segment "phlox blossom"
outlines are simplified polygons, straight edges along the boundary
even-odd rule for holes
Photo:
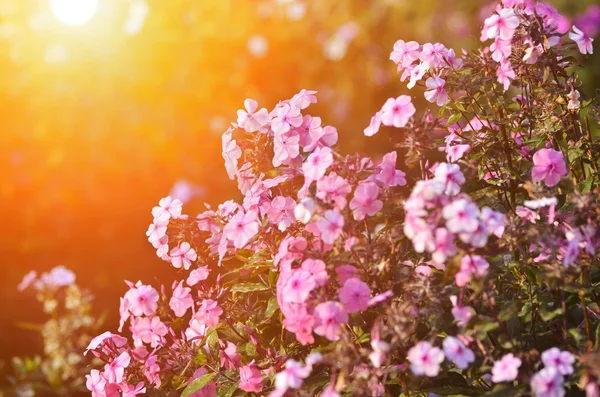
[[[553,367],[557,370],[560,375],[569,375],[574,373],[573,363],[575,362],[575,358],[570,352],[566,351],[560,351],[558,348],[554,347],[543,352],[541,356],[542,361],[546,367]]]
[[[257,221],[257,212],[251,210],[246,212],[239,210],[230,220],[224,228],[223,233],[224,237],[233,242],[234,246],[239,249],[244,247],[258,232],[259,228],[259,224]]]
[[[223,313],[223,309],[219,306],[217,301],[210,299],[203,300],[194,317],[202,323],[206,324],[209,328],[217,325],[220,317]]]
[[[466,347],[463,342],[459,339],[454,337],[449,336],[444,339],[443,344],[443,349],[446,357],[450,360],[455,364],[457,368],[461,369],[465,369],[469,367],[469,365],[475,361],[475,356],[473,351]]]
[[[290,359],[286,360],[285,369],[277,374],[275,378],[275,388],[278,390],[285,391],[290,388],[295,389],[300,388],[302,384],[304,379],[310,375],[310,369],[306,368],[300,363],[294,360]]]
[[[426,87],[429,89],[424,94],[427,101],[432,102],[430,103],[436,102],[438,106],[442,106],[448,102],[449,98],[448,94],[445,90],[445,80],[439,77],[431,77],[426,80]]]
[[[236,345],[229,341],[227,341],[227,345],[225,349],[221,349],[219,352],[220,358],[220,365],[225,368],[230,370],[239,367],[241,362],[241,357],[239,353],[237,353],[237,349]]]
[[[179,268],[183,267],[187,271],[191,266],[192,262],[197,259],[197,255],[194,249],[186,242],[182,242],[179,246],[172,249],[170,253],[171,263],[175,268]]]
[[[263,387],[262,375],[261,375],[260,371],[253,360],[250,364],[239,368],[240,379],[239,388],[246,392],[260,393]]]
[[[303,171],[306,179],[310,181],[317,181],[324,176],[327,169],[333,162],[333,154],[332,150],[328,147],[317,147],[314,152],[310,154],[302,166]]]
[[[533,156],[534,166],[532,170],[532,177],[535,182],[543,181],[549,187],[553,187],[560,181],[561,177],[568,175],[568,170],[566,166],[562,152],[551,149],[544,148],[537,151]]]
[[[284,299],[288,302],[301,303],[305,302],[311,292],[317,284],[314,278],[310,272],[302,268],[297,268],[292,271],[283,289],[283,293]]]
[[[383,203],[381,200],[377,200],[379,193],[379,188],[375,183],[367,182],[359,185],[355,190],[353,199],[350,202],[350,208],[353,212],[354,219],[358,221],[365,219],[366,215],[373,216],[383,208]]]
[[[238,110],[237,113],[238,117],[237,122],[240,127],[244,129],[248,132],[253,132],[257,131],[267,124],[269,116],[267,109],[263,108],[257,111],[258,107],[258,103],[254,100],[250,99],[245,99],[244,104],[245,110]]]
[[[484,24],[487,29],[487,38],[492,39],[499,37],[504,40],[508,40],[512,38],[516,29],[520,23],[519,18],[511,8],[504,8],[497,13],[487,18],[484,22]]]
[[[104,366],[104,370],[103,375],[108,383],[113,383],[117,384],[122,382],[124,378],[124,370],[129,366],[131,359],[130,355],[126,352],[122,352],[120,355]]]
[[[168,331],[167,327],[163,324],[158,316],[151,317],[141,317],[132,319],[132,321],[130,329],[136,346],[142,346],[143,343],[147,343],[154,348],[164,344],[164,337]]]
[[[451,196],[457,195],[460,191],[461,185],[465,183],[465,178],[460,169],[460,166],[456,164],[444,163],[440,163],[436,168],[434,173],[435,179],[443,183],[445,187],[444,193]]]
[[[459,233],[463,232],[467,233],[471,233],[476,231],[479,225],[479,219],[478,221],[479,211],[477,205],[467,198],[460,198],[444,206],[442,213],[443,216],[446,220],[446,226],[449,231],[453,233]]]
[[[345,308],[348,313],[355,313],[366,310],[369,306],[369,300],[371,295],[371,291],[368,285],[359,279],[357,278],[349,278],[344,284],[342,288],[340,288],[338,292],[340,300],[344,305]]]
[[[575,42],[578,46],[579,50],[582,54],[593,54],[593,39],[591,38],[578,28],[574,25],[572,26],[573,31],[569,33],[569,38]]]
[[[442,350],[436,347],[432,346],[430,342],[426,341],[422,341],[418,343],[408,351],[408,360],[411,364],[411,369],[414,375],[424,375],[430,377],[436,377],[439,373],[440,365],[444,360],[444,354]]]
[[[103,375],[96,369],[92,369],[89,375],[85,375],[86,379],[86,388],[92,393],[92,397],[102,397],[106,396],[105,391],[106,384],[107,382]]]
[[[393,47],[393,51],[390,55],[390,59],[400,67],[404,68],[411,64],[419,58],[420,50],[420,45],[416,41],[412,41],[406,42],[402,40],[397,40]]]
[[[532,394],[536,397],[562,397],[565,395],[565,391],[563,383],[564,381],[563,377],[555,367],[546,367],[538,372],[531,378],[530,385],[532,390]]]
[[[139,281],[133,286],[132,284],[131,287],[124,296],[124,300],[127,301],[128,306],[128,311],[135,316],[140,316],[144,315],[149,316],[153,315],[156,311],[158,307],[159,294],[152,286],[144,285]]]
[[[348,322],[348,315],[343,306],[339,302],[331,301],[318,304],[314,310],[315,326],[314,332],[318,335],[324,336],[331,341],[335,341],[339,340],[340,324]]]
[[[321,239],[327,244],[333,244],[338,237],[342,234],[344,225],[344,218],[339,212],[332,210],[327,210],[317,221],[317,226],[320,233]]]
[[[382,108],[381,121],[383,125],[399,128],[406,126],[410,118],[417,111],[412,103],[410,96],[406,95],[402,95],[396,98],[389,98]]]
[[[171,218],[176,219],[180,217],[182,212],[182,203],[179,199],[174,199],[170,196],[168,196],[159,200],[159,206],[157,206],[152,209],[152,214],[156,221],[163,221],[167,220]]]
[[[516,379],[518,375],[518,370],[522,363],[520,359],[516,357],[511,353],[510,353],[503,356],[500,360],[495,362],[492,371],[492,382],[497,383],[512,381]]]
[[[193,307],[194,302],[193,298],[191,294],[191,289],[183,286],[183,280],[178,283],[174,284],[173,294],[169,302],[169,305],[177,317],[182,317],[186,313],[189,308]]]

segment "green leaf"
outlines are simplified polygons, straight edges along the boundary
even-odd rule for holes
[[[515,395],[517,390],[514,386],[511,385],[502,384],[495,386],[492,390],[480,396],[483,397],[509,397]]]
[[[217,397],[231,397],[235,392],[238,388],[238,384],[236,381],[236,383],[224,385],[220,385],[217,390]]]
[[[231,287],[231,292],[234,292],[245,293],[263,291],[268,290],[268,287],[261,283],[240,283],[242,284],[237,284]]]
[[[548,311],[544,309],[539,310],[540,318],[544,321],[549,321],[562,314],[563,314],[563,312],[562,308],[558,308],[552,311]]]
[[[270,319],[277,309],[279,308],[276,297],[273,297],[269,299],[265,313],[265,320],[266,320]]]
[[[208,373],[192,381],[184,390],[181,395],[181,397],[187,397],[192,394],[200,390],[206,386],[216,375],[216,373]]]
[[[498,319],[501,321],[506,321],[516,316],[519,312],[519,307],[520,303],[518,300],[514,300],[507,305],[502,309],[498,315]]]
[[[493,331],[499,327],[499,324],[493,318],[485,316],[479,316],[472,320],[473,327],[476,331],[487,332]]]
[[[449,125],[453,124],[457,122],[461,119],[462,115],[459,113],[453,113],[449,118],[447,124]]]

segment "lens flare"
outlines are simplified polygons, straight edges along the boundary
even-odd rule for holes
[[[91,20],[94,16],[98,8],[99,0],[50,0],[50,6],[56,18],[67,25],[78,26],[83,25]]]

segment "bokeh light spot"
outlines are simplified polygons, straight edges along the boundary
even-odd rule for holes
[[[68,25],[77,26],[83,25],[91,20],[94,16],[98,8],[99,0],[50,0],[50,6],[52,11],[58,20]]]

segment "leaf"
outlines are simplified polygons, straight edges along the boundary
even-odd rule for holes
[[[506,321],[512,318],[518,314],[519,312],[519,306],[520,302],[518,300],[514,300],[503,308],[498,315],[498,319],[501,321]]]
[[[479,316],[472,320],[473,327],[476,331],[487,332],[493,331],[499,327],[499,325],[493,318],[485,316]]]
[[[461,119],[462,115],[459,113],[453,113],[449,118],[447,124],[450,125],[451,125],[457,122]]]
[[[267,304],[267,307],[265,311],[265,320],[266,320],[270,319],[277,309],[279,308],[276,297],[271,297],[273,298],[270,298]]]
[[[235,392],[238,388],[238,384],[236,381],[236,383],[225,385],[220,385],[217,390],[217,397],[231,397]]]
[[[509,397],[515,395],[517,390],[514,386],[511,385],[502,384],[495,386],[494,389],[480,396],[483,397]]]
[[[560,315],[564,313],[562,308],[558,308],[552,311],[546,311],[545,309],[541,309],[539,312],[540,316],[541,319],[546,322],[551,320]]]
[[[254,292],[264,291],[268,290],[268,287],[261,283],[240,283],[242,284],[237,284],[231,287],[230,291],[233,292],[245,293]]]
[[[184,390],[181,395],[181,397],[186,397],[200,390],[206,386],[216,375],[216,373],[208,373],[192,381]]]

